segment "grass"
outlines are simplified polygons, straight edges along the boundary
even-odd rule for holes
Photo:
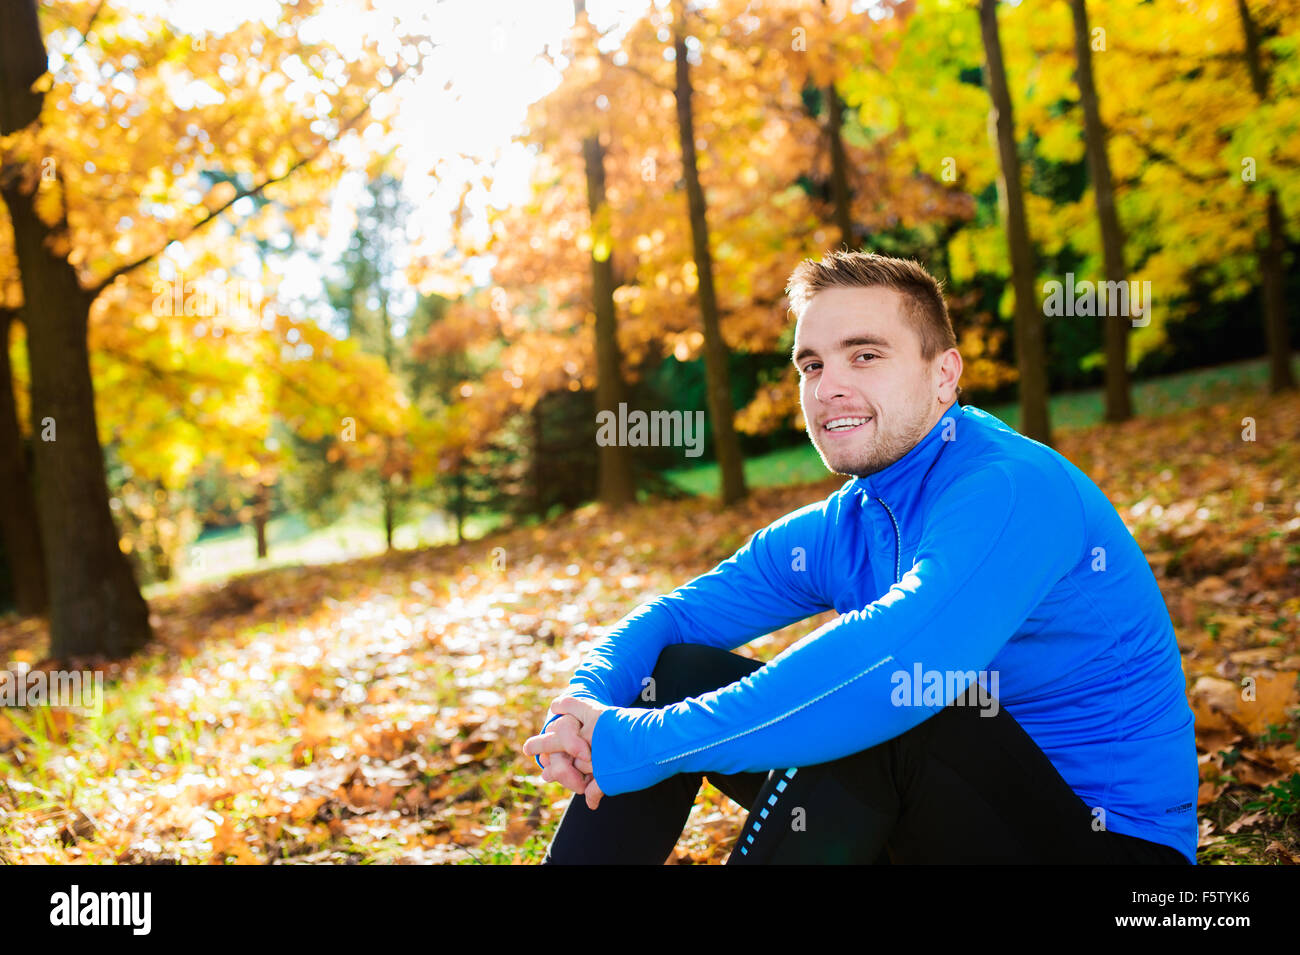
[[[267,528],[268,558],[257,559],[255,531],[251,525],[216,529],[202,534],[187,550],[176,577],[172,581],[152,583],[141,588],[146,599],[169,594],[188,584],[218,581],[250,570],[330,563],[380,554],[385,551],[383,520],[378,504],[356,503],[338,522],[316,529],[297,513],[281,514],[270,521]],[[393,546],[399,550],[410,550],[455,543],[455,532],[435,509],[416,504],[407,520],[394,527]],[[505,523],[505,514],[488,513],[468,517],[463,530],[466,539],[476,539]]]
[[[746,460],[744,466],[746,484],[752,487],[771,487],[807,483],[825,479],[828,475],[827,468],[811,444],[783,449]],[[695,495],[715,495],[719,481],[718,469],[715,463],[687,469],[678,469],[665,472],[668,479],[684,490]]]
[[[1231,400],[1254,393],[1262,394],[1267,390],[1268,368],[1266,359],[1251,360],[1200,369],[1135,382],[1131,391],[1135,416],[1154,417]],[[1072,430],[1102,423],[1104,408],[1104,391],[1099,388],[1053,395],[1050,400],[1050,414],[1053,429]],[[1019,427],[1019,407],[1015,402],[981,408],[1013,427]],[[1300,375],[1300,363],[1293,362],[1293,367]]]

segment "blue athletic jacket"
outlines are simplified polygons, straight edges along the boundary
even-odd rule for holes
[[[997,678],[997,699],[1042,749],[1069,785],[1093,811],[1095,826],[1173,846],[1195,862],[1198,770],[1193,721],[1172,623],[1150,566],[1111,503],[1087,476],[1057,452],[1014,431],[982,410],[954,403],[928,434],[899,461],[873,475],[851,479],[826,499],[795,510],[755,533],[733,556],[686,584],[635,609],[586,655],[568,692],[615,707],[599,716],[592,740],[593,776],[608,796],[638,790],[680,772],[750,772],[827,762],[881,743],[917,725],[952,701],[982,671]],[[831,608],[840,614],[737,683],[653,710],[643,690],[665,645],[694,642],[732,650],[761,635]],[[941,677],[944,698],[905,688],[903,674]]]

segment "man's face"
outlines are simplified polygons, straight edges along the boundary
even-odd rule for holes
[[[891,288],[825,288],[815,294],[797,324],[793,354],[800,377],[801,406],[809,435],[827,467],[834,473],[867,477],[900,459],[934,426],[942,409],[936,386],[935,363],[922,360],[920,338],[903,314],[905,296]]]

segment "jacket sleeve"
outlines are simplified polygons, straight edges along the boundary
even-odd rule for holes
[[[593,730],[592,756],[595,779],[606,795],[639,790],[679,772],[748,772],[827,762],[873,746],[904,732],[936,713],[940,705],[904,705],[895,674],[929,670],[970,676],[944,680],[946,706],[989,663],[1051,589],[1084,555],[1085,535],[1082,505],[1067,477],[1027,471],[1016,476],[1000,461],[964,476],[942,491],[930,510],[913,566],[889,591],[865,607],[847,612],[805,637],[752,674],[725,687],[657,709],[613,708],[602,713]]]
[[[677,643],[700,643],[730,650],[764,634],[832,608],[822,594],[819,571],[827,565],[827,513],[840,499],[834,496],[793,511],[755,533],[736,553],[707,573],[636,608],[616,624],[610,633],[588,651],[566,690],[570,695],[610,705],[626,706],[638,700],[665,646]],[[557,717],[553,715],[544,723],[544,730]]]

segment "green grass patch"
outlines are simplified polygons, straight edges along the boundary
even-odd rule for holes
[[[251,525],[211,530],[201,535],[185,552],[175,580],[148,584],[141,589],[147,599],[172,593],[180,587],[199,582],[216,582],[253,570],[340,562],[384,553],[386,546],[381,508],[360,503],[349,509],[343,518],[327,527],[313,528],[300,513],[279,514],[267,526],[268,558],[257,559],[255,531]],[[401,551],[455,543],[454,520],[430,508],[415,507],[407,520],[394,527],[393,547]],[[494,512],[468,517],[463,528],[467,541],[480,538],[506,523],[506,515]]]

